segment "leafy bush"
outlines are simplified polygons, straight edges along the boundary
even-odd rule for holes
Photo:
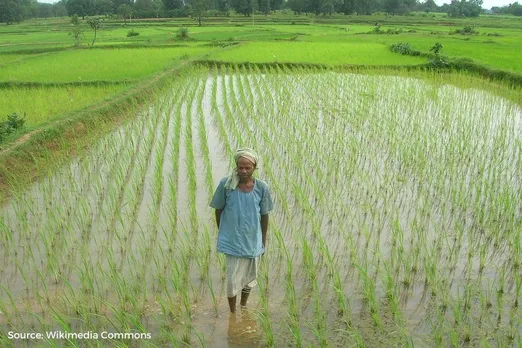
[[[185,40],[189,39],[188,28],[184,27],[181,27],[178,31],[178,32],[176,36],[178,39]]]
[[[480,33],[473,28],[475,27],[469,26],[465,26],[465,27],[461,29],[457,29],[454,31],[449,34],[471,35],[477,35]]]
[[[407,55],[418,56],[420,55],[420,52],[412,49],[410,44],[406,42],[399,42],[390,46],[390,48],[392,52],[399,53],[403,55]]]
[[[10,135],[23,128],[25,121],[25,119],[20,117],[18,114],[14,113],[12,114],[7,116],[7,121],[1,122],[0,125],[0,142],[2,142]]]
[[[447,60],[441,53],[443,46],[443,45],[437,42],[436,42],[434,46],[431,47],[429,51],[430,51],[433,55],[430,60],[432,67],[437,68],[445,68],[449,66],[449,64]]]
[[[133,29],[127,33],[127,37],[139,36],[140,34],[139,32],[135,32]]]

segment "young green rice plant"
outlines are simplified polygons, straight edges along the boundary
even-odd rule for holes
[[[358,269],[363,282],[364,290],[363,288],[364,297],[369,307],[369,310],[374,323],[378,327],[382,327],[382,324],[379,311],[378,301],[376,296],[376,292],[375,285],[368,275],[366,269],[363,269],[360,265],[356,264],[354,266]]]
[[[324,347],[328,345],[328,341],[326,333],[327,329],[326,320],[326,314],[323,309],[322,299],[324,296],[320,290],[319,291],[317,280],[313,281],[313,290],[314,314],[315,322],[312,322],[309,324],[314,334],[318,341],[320,347]]]
[[[207,189],[207,193],[208,197],[212,197],[214,189],[212,171],[212,166],[208,144],[207,137],[207,132],[205,124],[204,110],[202,109],[204,93],[201,92],[198,105],[198,132],[200,147],[200,151],[203,155],[205,166],[205,181]]]

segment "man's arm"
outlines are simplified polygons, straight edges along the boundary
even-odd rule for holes
[[[264,214],[266,215],[261,215],[261,223],[262,239],[262,243],[264,249],[266,246],[266,241],[268,226],[268,220],[269,222],[268,214]]]
[[[220,219],[223,209],[215,209],[215,217],[218,229],[219,229],[220,223]]]

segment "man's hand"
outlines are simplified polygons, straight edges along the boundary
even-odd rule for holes
[[[215,212],[215,217],[217,225],[218,230],[219,230],[220,222],[220,217],[222,213],[223,210],[221,209],[216,209]]]

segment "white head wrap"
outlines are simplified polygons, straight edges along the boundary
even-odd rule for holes
[[[245,147],[237,149],[234,155],[234,159],[237,165],[237,163],[240,157],[243,157],[251,161],[256,167],[258,162],[258,155],[254,150],[250,148]],[[239,183],[239,177],[237,173],[237,168],[236,167],[228,178],[225,184],[225,189],[235,189]]]

